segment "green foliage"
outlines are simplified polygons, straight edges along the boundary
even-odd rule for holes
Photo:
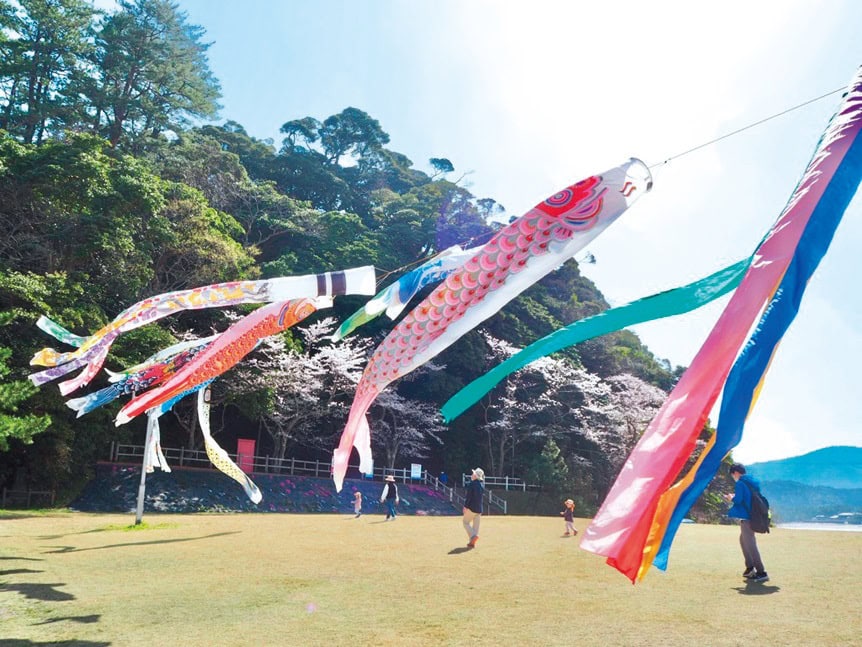
[[[156,136],[166,130],[183,128],[190,117],[211,117],[215,115],[220,91],[218,82],[209,70],[206,54],[209,45],[201,42],[202,28],[186,23],[186,15],[178,11],[177,5],[167,0],[121,0],[119,10],[106,18],[96,39],[95,74],[84,88],[90,104],[88,112],[96,132],[106,135],[113,147],[126,138],[134,147],[143,136]]]
[[[92,52],[91,35],[95,12],[91,4],[85,0],[19,0],[17,10],[4,3],[0,8],[0,24],[9,30],[0,58],[0,94],[6,101],[0,112],[0,129],[8,130],[21,138],[25,143],[40,142],[50,133],[55,133],[66,124],[74,120],[75,111],[74,100],[75,90],[83,78],[84,59]]]
[[[553,491],[560,491],[565,490],[569,479],[569,469],[556,442],[552,439],[548,439],[543,446],[540,454],[533,459],[527,470],[526,475],[527,481]]]
[[[12,352],[9,348],[0,347],[0,452],[9,449],[9,440],[14,438],[23,443],[28,444],[32,443],[33,436],[42,432],[52,424],[49,416],[31,413],[19,416],[19,406],[39,390],[27,381],[6,381],[11,371],[7,364]]]

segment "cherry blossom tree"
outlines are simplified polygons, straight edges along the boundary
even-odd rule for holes
[[[380,394],[371,410],[372,446],[378,454],[383,453],[387,467],[394,468],[398,457],[422,458],[427,457],[430,449],[429,441],[442,442],[440,435],[445,429],[442,423],[442,418],[436,406],[400,395],[396,389],[389,389]]]
[[[538,360],[510,376],[491,397],[482,401],[485,423],[480,427],[487,439],[490,469],[493,474],[504,474],[507,466],[514,468],[516,446],[531,441],[537,449],[558,446],[566,458],[572,478],[587,484],[602,487],[608,485],[666,397],[664,391],[632,375],[624,374],[604,379],[583,369],[566,357],[550,356]],[[516,349],[507,343],[485,334],[491,362],[496,363],[510,356]]]
[[[334,421],[346,419],[349,403],[364,367],[369,341],[351,337],[333,344],[328,340],[337,322],[332,318],[325,318],[300,330],[305,350],[288,346],[285,336],[278,335],[264,339],[251,357],[238,367],[231,380],[230,388],[236,395],[264,393],[265,408],[259,418],[261,429],[273,438],[275,458],[283,458],[290,442],[328,450],[332,443],[332,435],[320,431],[334,428]]]

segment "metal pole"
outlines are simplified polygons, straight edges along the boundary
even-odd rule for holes
[[[147,450],[150,445],[152,439],[154,418],[148,416],[147,431],[143,454],[141,479],[139,485],[136,512],[136,516],[135,525],[140,525],[142,522],[145,494],[146,473],[147,459]]]

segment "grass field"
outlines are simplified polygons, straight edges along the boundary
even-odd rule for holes
[[[862,645],[862,533],[778,529],[758,539],[771,581],[762,585],[744,585],[737,527],[685,525],[680,530],[667,573],[652,570],[636,587],[596,556],[578,549],[577,540],[563,537],[561,518],[485,516],[478,548],[468,551],[460,518],[404,516],[386,524],[378,513],[364,516],[252,514],[145,515],[145,528],[132,529],[133,515],[95,515],[76,513],[0,515],[0,644],[145,645],[702,645]],[[583,531],[586,519],[575,523]]]

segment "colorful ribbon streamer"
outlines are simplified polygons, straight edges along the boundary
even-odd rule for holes
[[[661,500],[693,451],[696,440],[754,320],[776,292],[796,254],[801,237],[812,217],[831,210],[843,212],[862,176],[859,160],[859,131],[862,124],[862,71],[860,67],[838,112],[832,119],[811,161],[784,210],[755,254],[754,261],[704,344],[634,449],[581,542],[581,548],[608,557],[607,562],[635,582],[649,568],[644,559],[651,533],[655,537],[653,522],[666,514],[658,510]]]
[[[686,285],[646,297],[573,323],[552,333],[528,346],[464,387],[449,399],[440,410],[447,423],[454,420],[510,374],[521,369],[536,360],[573,345],[636,324],[688,312],[704,305],[735,289],[744,275],[752,259],[748,258],[720,270],[707,277]]]
[[[862,137],[857,137],[834,176],[806,227],[789,267],[749,341],[731,370],[723,391],[717,428],[710,445],[687,476],[663,495],[652,523],[653,530],[644,550],[644,564],[648,565],[653,554],[652,563],[662,569],[666,569],[670,549],[677,530],[684,517],[715,476],[724,458],[741,440],[745,421],[753,409],[778,345],[798,313],[802,298],[809,281],[825,254],[847,207],[862,178]]]

